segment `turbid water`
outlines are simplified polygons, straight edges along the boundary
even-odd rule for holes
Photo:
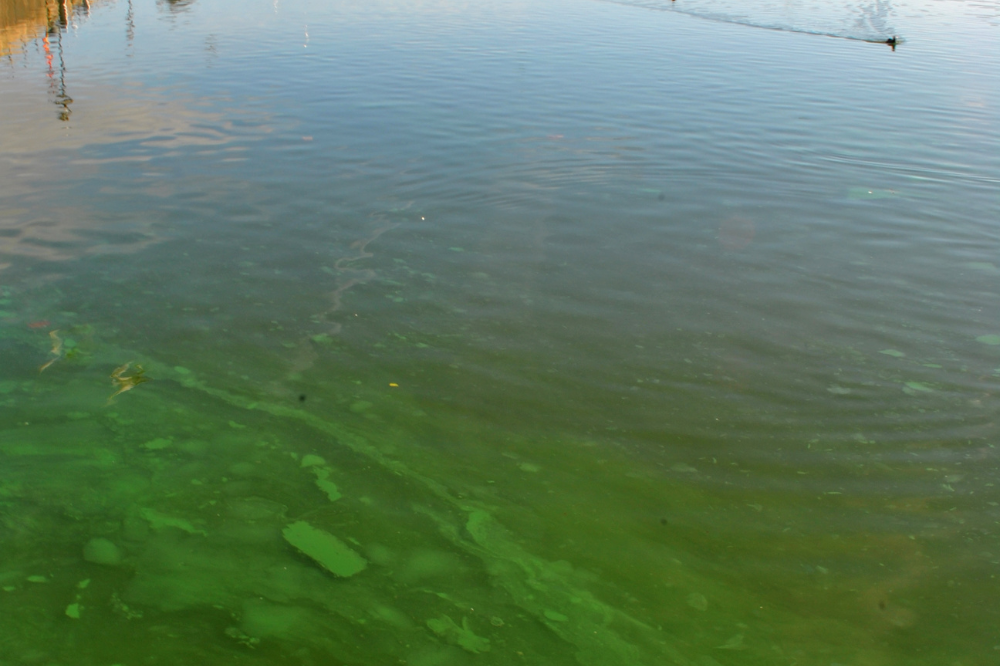
[[[1000,86],[1000,14],[994,1],[801,2],[517,0],[298,0],[0,0],[0,665],[183,664],[717,666],[987,666],[1000,660],[1000,424]]]

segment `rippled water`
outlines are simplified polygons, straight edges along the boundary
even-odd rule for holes
[[[671,3],[267,0],[0,1],[0,628],[0,664],[455,664],[968,666],[994,664],[1000,649],[996,604],[1000,571],[997,394],[1000,377],[1000,135],[997,3],[950,0],[820,3],[679,0]]]

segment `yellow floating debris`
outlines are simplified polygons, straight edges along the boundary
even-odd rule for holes
[[[58,334],[60,330],[58,329],[50,331],[49,335],[53,342],[53,346],[49,353],[54,357],[39,368],[39,373],[43,372],[54,363],[62,357],[63,342],[62,341]]]
[[[108,405],[117,396],[136,387],[136,386],[150,380],[144,375],[145,371],[141,365],[135,364],[135,372],[130,376],[125,376],[125,373],[133,363],[128,361],[127,363],[115,369],[110,376],[114,383],[118,388],[108,399]]]

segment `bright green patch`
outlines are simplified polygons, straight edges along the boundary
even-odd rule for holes
[[[976,340],[981,343],[989,345],[994,346],[1000,345],[1000,335],[991,334],[977,337]]]
[[[166,438],[158,438],[148,441],[141,445],[141,448],[149,450],[161,450],[169,447],[172,443],[170,439]]]
[[[324,466],[326,463],[325,459],[317,455],[312,454],[308,454],[303,456],[300,463],[300,466],[303,467]]]
[[[883,354],[897,358],[906,357],[905,353],[892,349],[883,349],[879,353]]]
[[[176,528],[192,534],[196,534],[207,535],[206,531],[197,529],[189,521],[164,514],[149,508],[142,508],[139,513],[141,517],[147,521],[153,529]]]
[[[342,496],[337,486],[334,482],[328,479],[332,472],[329,468],[314,467],[313,470],[317,477],[316,482],[317,487],[326,494],[330,501],[338,501]]]
[[[318,529],[304,521],[298,521],[287,526],[283,531],[283,535],[286,541],[335,575],[343,577],[349,577],[367,568],[367,561],[333,535]]]

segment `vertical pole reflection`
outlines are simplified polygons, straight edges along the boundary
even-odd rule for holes
[[[132,57],[133,53],[133,44],[135,27],[134,22],[134,18],[132,0],[128,0],[126,18],[126,30],[127,46],[126,53],[127,57]]]
[[[56,104],[60,107],[59,118],[62,121],[68,121],[71,114],[70,105],[73,101],[71,97],[67,94],[66,75],[66,69],[62,36],[63,29],[56,30],[57,38],[57,52],[59,60],[59,79],[58,88],[55,98]],[[63,22],[63,15],[61,14],[60,19],[62,23],[62,27],[65,28],[68,22]],[[62,6],[65,8],[65,1]]]
[[[48,11],[47,29],[42,41],[47,69],[46,75],[49,80],[49,89],[56,105],[59,109],[58,118],[62,121],[68,121],[71,115],[70,105],[74,100],[67,94],[66,73],[66,65],[62,38],[63,30],[69,25],[70,13],[70,8],[68,0],[59,0],[56,19]],[[58,79],[56,76],[54,60],[58,56]],[[55,53],[51,50],[54,39]]]

